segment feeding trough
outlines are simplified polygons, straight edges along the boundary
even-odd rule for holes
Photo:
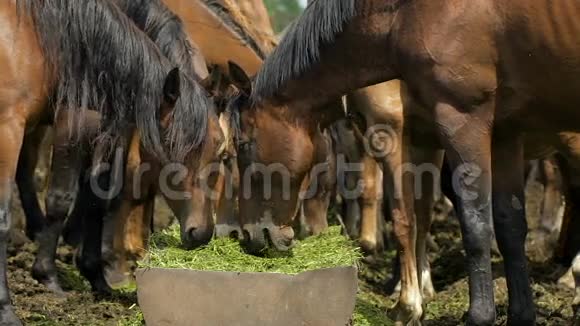
[[[136,273],[138,301],[147,326],[178,325],[224,325],[249,326],[270,325],[325,326],[348,325],[354,311],[358,284],[356,262],[361,255],[351,242],[340,235],[337,229],[325,235],[299,243],[290,253],[266,253],[264,258],[245,254],[238,243],[230,239],[216,239],[202,249],[187,251],[180,249],[178,230],[168,232],[154,238],[149,257]]]
[[[232,325],[245,326],[274,325],[293,325],[326,326],[347,325],[354,311],[357,286],[357,273],[355,267],[339,267],[310,271],[294,275],[271,273],[246,273],[199,271],[180,269],[142,269],[137,271],[138,299],[147,325],[153,326],[172,325]]]

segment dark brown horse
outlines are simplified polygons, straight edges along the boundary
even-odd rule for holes
[[[524,201],[524,172],[523,133],[550,134],[560,130],[579,131],[577,120],[580,116],[574,108],[580,101],[576,90],[580,84],[576,71],[580,69],[580,45],[574,40],[580,26],[573,18],[580,13],[580,6],[575,2],[522,1],[438,1],[316,0],[306,10],[264,65],[256,80],[251,99],[237,102],[241,111],[242,135],[240,139],[239,165],[242,176],[242,187],[256,190],[253,197],[240,200],[240,216],[269,216],[282,231],[295,215],[299,183],[313,163],[312,136],[318,125],[332,119],[334,113],[324,109],[327,102],[353,89],[398,78],[406,82],[409,92],[424,110],[417,114],[435,133],[423,135],[443,146],[456,176],[455,183],[460,199],[457,209],[461,224],[470,278],[470,306],[466,324],[491,325],[495,318],[490,257],[492,208],[497,240],[504,258],[509,294],[509,324],[533,324],[535,316],[524,248],[526,229]],[[395,316],[399,322],[418,321],[422,315],[422,303],[415,264],[415,250],[412,236],[415,231],[415,220],[402,206],[393,218],[402,258],[402,292]],[[275,163],[287,168],[287,188],[280,179],[270,178],[273,196],[268,199],[261,196],[265,177],[243,178],[244,174],[258,163],[268,165]],[[239,78],[247,93],[251,85],[247,78]],[[410,187],[409,178],[405,178],[401,188]],[[554,20],[554,16],[571,18]],[[408,207],[412,198],[405,198]],[[408,134],[403,126],[403,138]]]

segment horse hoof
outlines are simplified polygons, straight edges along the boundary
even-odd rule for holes
[[[421,306],[412,308],[412,305],[403,305],[400,301],[388,312],[388,316],[391,320],[395,321],[395,325],[400,326],[420,326],[423,313]]]
[[[0,311],[0,326],[22,326],[21,322],[14,312],[12,306],[5,306],[7,307],[3,307]]]
[[[115,270],[105,269],[105,279],[108,285],[112,288],[122,288],[127,286],[131,284],[132,282],[131,278],[129,277],[128,273],[123,272],[118,270]]]
[[[101,297],[108,297],[112,295],[112,289],[103,277],[98,277],[98,278],[90,282],[91,284],[92,291],[97,295]]]
[[[573,290],[575,289],[575,282],[574,277],[572,272],[572,268],[570,268],[564,275],[559,278],[557,284],[568,289]]]
[[[66,298],[67,294],[62,288],[56,280],[48,280],[44,282],[44,283],[48,290],[52,292],[56,297],[61,298]]]
[[[375,240],[363,239],[361,239],[359,244],[362,250],[365,255],[372,255],[376,254],[377,250],[377,245]]]
[[[63,290],[58,281],[58,277],[52,273],[47,273],[42,270],[39,265],[35,264],[32,270],[32,275],[34,279],[35,279],[40,283],[45,285],[47,289],[58,297],[65,297],[66,295],[65,291]]]

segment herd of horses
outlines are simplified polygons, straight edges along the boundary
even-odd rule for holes
[[[534,325],[535,312],[526,259],[525,160],[558,153],[565,182],[567,215],[574,215],[580,162],[576,106],[579,102],[580,43],[575,36],[580,30],[580,3],[573,1],[480,0],[476,1],[390,0],[313,0],[277,42],[260,0],[237,3],[226,0],[9,0],[0,4],[0,149],[0,325],[20,325],[12,309],[6,276],[12,186],[15,179],[26,216],[27,235],[39,244],[32,276],[60,294],[55,258],[60,236],[78,248],[77,266],[96,292],[110,292],[109,280],[126,276],[129,262],[144,256],[157,194],[163,197],[179,222],[183,247],[194,248],[207,243],[214,236],[238,236],[249,252],[258,253],[270,245],[281,251],[291,249],[295,238],[320,233],[327,225],[327,211],[337,192],[363,181],[364,187],[358,197],[344,196],[346,230],[370,253],[380,247],[381,197],[392,223],[399,256],[400,295],[390,317],[400,324],[420,324],[426,298],[433,294],[426,250],[433,208],[440,185],[453,204],[460,222],[469,278],[470,302],[466,325],[493,325],[495,317],[490,250],[494,235],[504,261],[509,296],[508,325]],[[40,208],[33,179],[39,144],[49,125],[53,128],[52,155],[44,211]],[[390,149],[382,155],[367,150],[374,126],[386,126]],[[363,165],[362,170],[347,171],[338,156]],[[580,259],[574,259],[571,271],[580,282]],[[448,171],[442,175],[426,173],[426,166]],[[169,177],[172,191],[164,188]],[[546,195],[546,206],[555,200]],[[579,290],[573,304],[580,303]]]

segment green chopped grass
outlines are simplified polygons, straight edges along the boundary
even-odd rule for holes
[[[151,239],[150,250],[146,259],[139,264],[141,268],[173,268],[209,271],[264,272],[294,274],[317,269],[358,265],[362,255],[355,243],[342,235],[340,226],[330,227],[328,231],[318,236],[309,238],[299,242],[290,252],[284,253],[269,250],[263,253],[262,257],[246,254],[238,241],[225,238],[212,240],[209,244],[199,249],[188,251],[180,248],[179,227],[175,225],[165,231],[157,233]],[[386,316],[386,311],[381,303],[381,299],[364,287],[359,289],[355,311],[353,317],[353,325],[358,326],[392,325],[393,324]],[[142,324],[142,315],[137,313],[134,319],[122,321],[119,325],[126,326],[136,326]]]
[[[342,266],[351,266],[357,264],[362,255],[353,242],[341,235],[339,227],[332,227],[322,235],[301,241],[290,252],[282,253],[267,250],[262,257],[253,256],[245,253],[238,241],[226,238],[212,240],[209,244],[199,249],[188,251],[180,248],[179,231],[178,226],[174,226],[169,229],[153,236],[150,251],[147,258],[141,263],[140,267],[177,268],[210,271],[263,272],[268,272],[288,274],[297,274],[305,271]]]
[[[358,290],[355,310],[353,316],[353,326],[374,326],[376,325],[387,326],[395,325],[391,320],[387,318],[386,312],[388,308],[386,304],[387,299],[363,287]]]
[[[138,306],[134,305],[136,306],[129,308],[131,309],[135,311],[136,312],[132,315],[134,316],[124,318],[120,320],[117,324],[117,326],[140,326],[145,325],[143,315]]]

